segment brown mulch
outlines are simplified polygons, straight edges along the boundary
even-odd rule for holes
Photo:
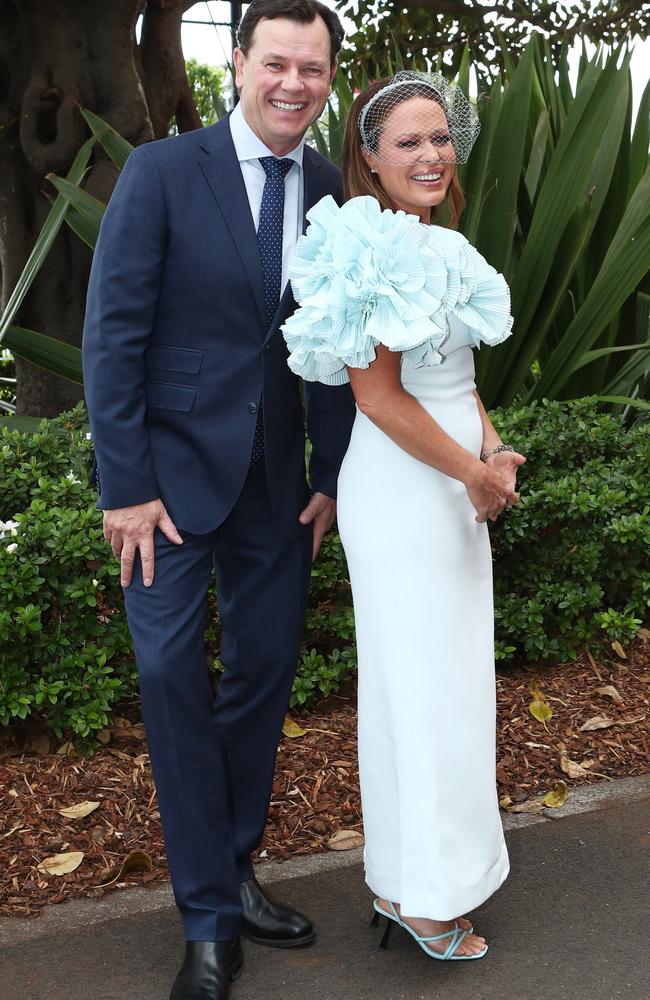
[[[133,704],[113,724],[109,742],[88,760],[70,755],[71,746],[28,724],[4,731],[0,739],[0,788],[4,789],[0,822],[0,915],[37,916],[45,905],[80,896],[99,897],[124,885],[139,885],[167,878],[161,829],[142,725]],[[570,788],[605,779],[649,772],[648,721],[650,717],[650,631],[644,628],[624,659],[612,651],[611,659],[585,656],[570,664],[501,670],[497,674],[499,795],[515,805],[528,803],[563,779]],[[353,691],[346,696],[334,697],[315,711],[293,717],[307,732],[281,740],[268,824],[260,854],[262,859],[284,860],[292,856],[327,850],[330,838],[340,831],[362,831],[356,757],[356,717]],[[42,874],[37,868],[47,857],[72,852],[84,852],[78,869],[65,875]],[[554,715],[544,724],[532,718],[529,708],[536,687]],[[65,818],[58,810],[89,800],[100,804],[85,818]],[[142,853],[135,855],[135,871],[118,875],[121,863],[135,852],[145,852],[152,866],[142,872]],[[583,775],[570,778],[561,768],[561,758],[582,765]],[[583,732],[580,727],[598,716],[603,727]],[[112,888],[101,888],[111,869]]]

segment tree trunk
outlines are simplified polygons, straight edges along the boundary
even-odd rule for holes
[[[165,136],[175,114],[181,131],[201,126],[186,77],[180,39],[181,14],[197,0],[84,0],[50,0],[46,6],[38,0],[0,0],[0,310],[4,308],[47,216],[54,191],[45,179],[49,172],[65,175],[88,132],[77,105],[95,111],[134,145]],[[91,259],[90,250],[66,227],[62,228],[16,319],[19,324],[80,347],[86,289]],[[17,405],[19,414],[52,416],[77,402],[82,394],[80,388],[17,359]],[[91,193],[106,202],[116,181],[116,170],[100,150],[95,152],[84,187]],[[144,14],[140,46],[136,43],[135,26],[140,13]]]

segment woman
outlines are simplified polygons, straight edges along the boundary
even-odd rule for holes
[[[395,922],[409,932],[428,955],[438,959],[476,959],[484,956],[488,946],[461,914],[487,900],[508,875],[508,862],[495,788],[495,711],[491,553],[486,523],[516,501],[515,470],[525,459],[502,444],[475,390],[472,347],[503,341],[511,333],[510,300],[505,280],[455,231],[429,224],[442,205],[454,226],[464,203],[455,164],[466,159],[479,127],[466,97],[442,78],[406,72],[374,84],[355,99],[347,124],[343,167],[346,202],[340,210],[329,197],[309,212],[310,229],[297,248],[291,278],[300,307],[284,328],[292,369],[306,378],[337,384],[350,380],[359,410],[339,481],[338,521],[349,567],[354,600],[359,662],[359,757],[364,820],[366,880],[375,894],[375,919],[386,917],[385,945]]]

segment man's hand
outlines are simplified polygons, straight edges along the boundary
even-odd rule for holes
[[[152,585],[154,577],[154,547],[153,540],[154,530],[158,527],[169,540],[176,544],[182,544],[183,541],[171,519],[167,513],[161,500],[157,499],[146,503],[125,508],[104,511],[103,528],[104,536],[111,545],[112,551],[121,562],[121,575],[120,580],[122,587],[128,587],[131,583],[136,552],[139,550],[142,567],[143,582],[146,588]]]
[[[322,493],[316,492],[312,496],[307,506],[299,516],[299,522],[304,525],[313,524],[313,540],[312,561],[314,561],[319,551],[323,536],[331,527],[335,517],[336,509],[336,501]]]

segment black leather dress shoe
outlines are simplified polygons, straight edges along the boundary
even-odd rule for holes
[[[266,896],[254,878],[240,884],[240,891],[243,910],[241,932],[247,939],[259,944],[280,948],[298,947],[312,943],[315,939],[315,930],[310,920],[296,910],[284,904],[274,901]]]
[[[170,1000],[228,1000],[230,993],[230,984],[241,974],[243,962],[242,940],[238,937],[229,941],[211,942],[191,941],[186,943],[185,959],[171,992]]]

